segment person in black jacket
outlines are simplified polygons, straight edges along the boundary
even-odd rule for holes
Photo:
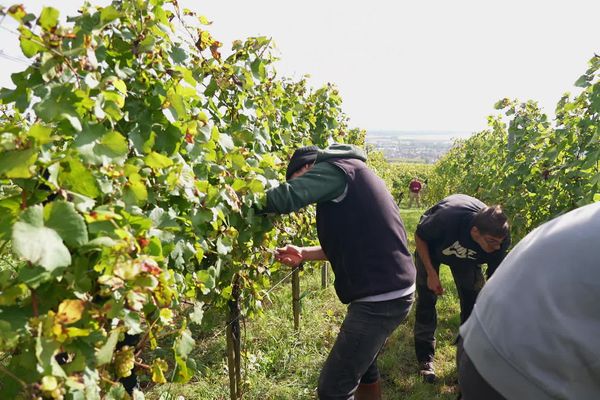
[[[420,373],[426,382],[433,383],[437,379],[433,366],[435,347],[435,331],[437,326],[436,297],[443,294],[444,289],[439,278],[439,268],[442,263],[450,267],[459,294],[461,313],[461,323],[467,320],[473,308],[477,296],[485,281],[481,269],[481,264],[487,264],[486,273],[488,280],[505,256],[510,243],[509,226],[507,218],[500,206],[487,206],[476,198],[461,194],[455,194],[444,199],[426,211],[421,218],[415,233],[416,248],[415,259],[417,270],[417,296],[414,333],[415,350]]]
[[[277,259],[295,268],[302,261],[329,260],[335,275],[334,287],[339,298],[345,304],[349,304],[348,311],[335,343],[323,367],[319,378],[318,395],[320,400],[377,400],[381,398],[380,379],[377,363],[378,353],[395,328],[405,319],[412,305],[415,286],[415,267],[407,245],[406,233],[396,204],[384,183],[365,163],[366,157],[361,149],[348,145],[334,144],[323,151],[313,146],[297,149],[289,163],[286,175],[287,182],[267,192],[267,206],[263,211],[269,213],[289,213],[316,202],[317,230],[320,246],[308,247],[286,246],[277,250]]]

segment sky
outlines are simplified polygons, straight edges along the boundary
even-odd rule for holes
[[[475,132],[485,128],[488,115],[496,114],[493,104],[504,97],[538,101],[545,111],[552,116],[556,103],[565,92],[577,93],[573,83],[586,71],[588,61],[595,53],[600,54],[600,0],[419,0],[362,0],[305,0],[292,2],[283,0],[179,0],[180,5],[191,9],[213,21],[208,31],[229,50],[232,40],[254,36],[268,36],[274,40],[280,60],[276,65],[279,74],[298,79],[307,73],[313,88],[331,82],[339,88],[343,101],[343,110],[350,118],[351,126],[372,130]],[[39,12],[44,4],[58,8],[62,15],[74,14],[82,0],[20,0],[29,12]],[[23,60],[16,35],[0,28],[0,49],[6,55]],[[10,73],[22,70],[26,64],[1,57],[0,62],[0,86],[10,86]],[[1,24],[13,30],[17,25],[7,18]],[[110,0],[92,0],[94,5],[108,5]],[[0,5],[9,6],[12,2],[0,0]]]

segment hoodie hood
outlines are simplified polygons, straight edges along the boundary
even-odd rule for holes
[[[349,158],[358,159],[364,162],[367,160],[366,152],[360,148],[354,145],[346,144],[342,144],[334,143],[326,148],[318,151],[317,156],[315,163],[323,162],[329,159],[336,158]]]
[[[315,163],[319,149],[318,147],[313,145],[314,146],[307,146],[296,149],[291,158],[288,164],[286,172],[286,180],[289,180],[294,173],[307,164],[311,165]]]

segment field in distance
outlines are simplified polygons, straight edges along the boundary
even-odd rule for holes
[[[446,131],[367,131],[366,142],[382,152],[388,161],[401,162],[424,163],[435,163],[451,146],[454,140],[460,138],[466,138],[471,134],[466,132]]]

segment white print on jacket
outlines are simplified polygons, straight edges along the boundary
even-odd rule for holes
[[[459,258],[464,259],[466,258],[471,259],[476,259],[477,252],[473,250],[465,248],[461,246],[458,240],[447,248],[442,251],[442,254],[449,256],[453,255]]]

